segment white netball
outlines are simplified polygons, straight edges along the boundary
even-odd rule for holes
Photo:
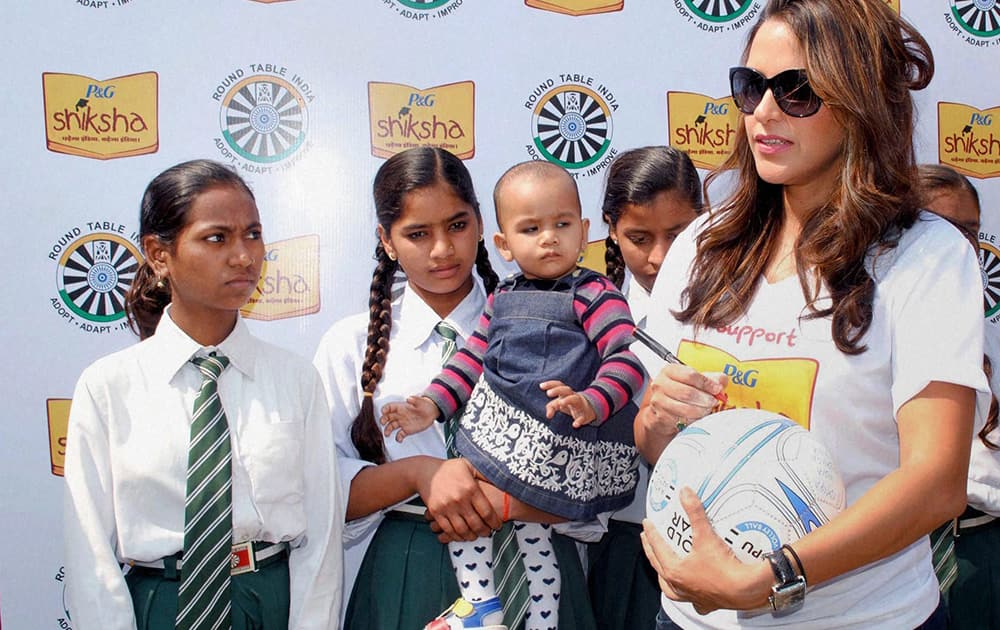
[[[651,475],[647,497],[647,516],[674,550],[683,555],[690,551],[692,540],[689,521],[679,501],[679,490],[686,485],[697,493],[715,530],[730,546],[738,558],[747,563],[758,561],[763,553],[778,549],[826,523],[845,507],[845,490],[839,473],[827,449],[808,431],[784,416],[755,409],[733,409],[706,416],[683,430],[663,451]]]

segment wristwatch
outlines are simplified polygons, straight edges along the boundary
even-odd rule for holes
[[[806,582],[805,577],[796,573],[783,549],[764,554],[777,580],[771,588],[771,594],[768,599],[773,612],[792,613],[803,606],[806,590]]]

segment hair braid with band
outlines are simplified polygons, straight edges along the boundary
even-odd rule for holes
[[[375,257],[377,261],[371,285],[369,301],[369,321],[365,354],[361,375],[361,385],[365,394],[362,398],[360,412],[351,424],[351,437],[362,459],[378,464],[385,463],[384,442],[375,417],[373,399],[374,391],[381,380],[389,349],[389,340],[392,324],[391,291],[392,281],[399,263],[390,259],[380,241],[376,246]]]
[[[618,289],[622,289],[625,277],[625,262],[620,248],[618,244],[610,235],[605,238],[605,259],[606,269],[605,274]]]

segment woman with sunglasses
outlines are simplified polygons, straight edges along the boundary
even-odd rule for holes
[[[757,407],[788,416],[809,429],[831,452],[847,490],[847,509],[788,546],[765,550],[757,564],[742,564],[709,524],[699,497],[689,488],[680,493],[694,535],[690,553],[675,555],[648,521],[643,534],[646,553],[658,573],[663,596],[658,628],[777,626],[801,628],[941,628],[947,623],[932,567],[927,533],[963,510],[974,412],[989,399],[982,369],[982,319],[976,258],[964,239],[944,221],[919,210],[913,143],[913,103],[910,91],[927,86],[933,73],[933,56],[924,38],[881,0],[769,0],[752,32],[740,67],[731,70],[731,87],[745,127],[730,158],[707,182],[732,169],[737,179],[732,195],[679,238],[670,251],[653,292],[647,329],[689,365],[648,366],[655,376],[636,421],[636,441],[652,463],[681,428],[712,412],[723,389],[731,407]]]

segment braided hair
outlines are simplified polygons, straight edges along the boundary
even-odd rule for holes
[[[392,259],[379,240],[375,249],[376,266],[373,274],[369,298],[369,321],[365,353],[361,371],[361,383],[363,394],[360,412],[351,424],[351,438],[362,459],[378,464],[386,463],[383,435],[375,417],[373,399],[374,393],[382,378],[389,350],[389,341],[392,324],[392,284],[399,267],[398,262]],[[391,157],[380,167],[374,179],[373,192],[378,223],[387,234],[393,224],[401,216],[403,204],[407,194],[442,182],[450,186],[458,197],[474,209],[477,218],[481,220],[480,207],[474,191],[471,176],[461,160],[446,150],[430,147],[419,147],[406,150]],[[479,241],[475,267],[488,293],[492,292],[500,280],[490,264],[484,241]]]

